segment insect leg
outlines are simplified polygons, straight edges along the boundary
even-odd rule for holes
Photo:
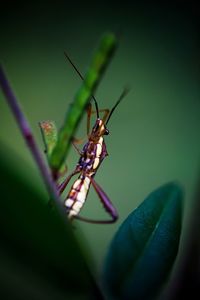
[[[110,220],[95,220],[89,219],[79,216],[74,216],[74,218],[91,223],[101,224],[105,224],[114,223],[118,218],[118,214],[115,208],[108,197],[105,193],[92,177],[90,177],[91,182],[101,201],[105,209],[110,215],[113,218]]]
[[[73,146],[79,155],[82,156],[82,151],[75,145],[77,144],[73,139],[72,144]]]
[[[104,114],[102,118],[103,122],[105,123],[106,120],[110,112],[110,110],[108,109],[100,109],[99,112],[103,112]],[[91,111],[91,115],[92,114],[96,113],[96,111]]]
[[[74,170],[60,185],[58,187],[59,194],[61,195],[64,190],[69,182],[73,176],[81,172],[79,171],[81,170]]]
[[[93,112],[92,109],[91,103],[89,103],[87,107],[87,137],[81,138],[79,138],[73,137],[72,139],[72,143],[75,144],[82,144],[86,138],[89,136],[90,128],[90,124],[91,114],[96,113],[96,111]]]
[[[100,112],[104,112],[103,118],[102,118],[104,125],[105,123],[105,122],[110,112],[110,110],[108,109],[101,109]]]
[[[78,138],[74,137],[72,139],[72,143],[74,144],[78,144],[76,145],[81,144],[85,141],[86,137],[82,138]]]

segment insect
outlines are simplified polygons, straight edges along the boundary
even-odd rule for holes
[[[117,220],[118,216],[117,210],[115,208],[109,198],[103,190],[97,183],[94,179],[94,177],[99,167],[106,156],[108,155],[105,142],[104,140],[104,136],[109,134],[109,130],[107,129],[107,125],[114,111],[123,98],[125,97],[129,90],[125,88],[116,103],[110,111],[107,109],[98,110],[98,104],[94,96],[92,96],[95,104],[96,110],[92,111],[90,103],[87,109],[87,132],[88,140],[81,152],[77,147],[74,142],[73,144],[75,148],[78,152],[80,154],[80,158],[73,172],[60,184],[58,188],[60,194],[64,191],[69,182],[74,175],[79,174],[78,180],[76,179],[71,188],[66,198],[64,203],[68,216],[68,218],[72,220],[74,218],[92,223],[103,224],[107,224],[115,222]],[[79,214],[86,200],[89,190],[91,184],[97,193],[106,211],[110,214],[111,218],[110,220],[98,220],[88,219],[81,216]],[[92,113],[96,113],[97,118],[95,123],[90,134],[90,121]],[[83,81],[84,79],[81,74],[69,57],[67,53],[65,55],[68,60]],[[104,114],[102,118],[98,117],[100,112]]]

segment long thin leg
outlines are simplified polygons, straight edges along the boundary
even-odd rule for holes
[[[110,220],[94,220],[85,218],[78,215],[76,216],[73,217],[80,220],[91,223],[102,224],[106,224],[113,223],[118,219],[118,215],[117,211],[108,197],[105,193],[92,177],[90,177],[91,182],[100,199],[105,209],[110,215],[113,218]]]
[[[110,112],[110,110],[108,109],[100,109],[99,112],[103,112],[104,114],[102,118],[103,122],[105,123],[106,120]],[[91,111],[91,114],[94,114],[95,112],[96,111]]]
[[[72,142],[75,144],[82,144],[86,138],[89,136],[90,128],[90,122],[91,116],[93,113],[97,113],[94,111],[92,111],[92,106],[90,102],[87,107],[87,137],[82,138],[79,138],[73,137]]]
[[[100,112],[104,112],[104,115],[102,119],[104,124],[105,124],[107,118],[110,112],[110,110],[108,109],[102,109],[98,111]]]
[[[72,143],[77,144],[75,145],[83,144],[84,140],[85,142],[86,137],[82,138],[78,138],[74,137],[72,139]]]
[[[69,182],[73,176],[81,172],[79,171],[81,170],[75,170],[61,183],[58,187],[58,191],[60,196],[64,190]]]
[[[76,142],[72,141],[72,144],[75,149],[80,156],[82,156],[82,151],[76,146]]]
[[[70,180],[72,176],[76,174],[75,170],[74,172],[67,177],[60,185],[56,184],[59,195],[60,196],[64,190],[66,186]],[[65,169],[61,174],[60,172],[59,176],[63,176],[67,171],[67,167],[65,164]],[[47,204],[48,204],[49,207],[52,208],[52,201],[53,200],[49,199]]]
[[[90,102],[87,107],[87,136],[89,136],[90,129],[90,125],[91,115],[93,113],[92,110],[92,106]]]

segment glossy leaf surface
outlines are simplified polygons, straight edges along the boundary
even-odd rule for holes
[[[108,289],[114,298],[119,299],[153,299],[162,287],[170,273],[178,251],[181,228],[182,204],[183,195],[182,191],[178,185],[174,183],[170,183],[160,187],[149,195],[138,208],[132,212],[120,227],[113,240],[107,257],[104,276],[104,281]]]

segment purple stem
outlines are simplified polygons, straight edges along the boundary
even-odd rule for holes
[[[5,73],[0,65],[0,85],[9,105],[13,113],[18,125],[25,140],[38,166],[43,179],[48,191],[50,195],[55,201],[56,202],[59,209],[62,213],[64,212],[61,203],[57,189],[50,172],[42,157],[40,150],[39,150],[32,133],[31,129],[27,120],[21,109],[19,104],[13,92]]]

